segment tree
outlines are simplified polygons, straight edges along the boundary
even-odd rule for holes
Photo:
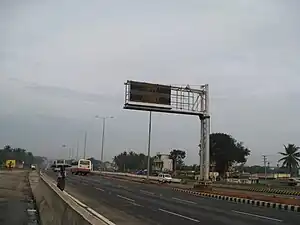
[[[32,156],[34,155],[30,152],[27,152],[26,149],[20,148],[12,148],[11,146],[7,145],[2,149],[0,149],[0,165],[6,164],[5,163],[5,161],[8,160],[16,160],[16,162],[21,164],[22,162],[26,166],[33,164],[33,163],[40,164],[44,161],[45,158],[44,157],[40,157]]]
[[[293,144],[289,144],[287,145],[288,146],[284,145],[285,152],[279,152],[279,154],[283,156],[279,161],[280,163],[282,160],[282,166],[283,166],[289,169],[288,170],[291,176],[293,175],[293,169],[295,169],[299,167],[300,158],[300,154],[299,150],[300,148]]]
[[[115,156],[113,160],[116,165],[117,165],[119,171],[125,171],[123,172],[130,170],[137,170],[146,169],[147,167],[148,157],[142,153],[138,154],[132,151],[131,150],[128,154],[125,150],[124,152],[119,154],[120,155]],[[151,161],[153,160],[152,158]]]
[[[245,163],[247,159],[246,158],[249,154],[250,156],[250,151],[248,148],[244,147],[242,142],[239,142],[229,135],[224,133],[212,133],[214,134],[210,134],[210,161],[215,164],[215,171],[219,172],[220,176],[224,177],[225,174],[232,165],[234,163]]]
[[[11,148],[11,146],[9,145],[5,145],[4,148],[4,150],[10,150]]]
[[[173,170],[176,171],[177,167],[181,167],[183,164],[183,160],[186,156],[186,152],[182,150],[177,149],[173,149],[170,153],[169,157],[173,160]]]

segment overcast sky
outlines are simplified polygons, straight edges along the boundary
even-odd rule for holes
[[[129,79],[167,84],[198,85],[208,83],[210,88],[212,123],[212,132],[227,132],[252,150],[247,164],[262,164],[262,154],[267,154],[271,164],[276,165],[277,152],[283,150],[283,144],[292,143],[300,145],[299,135],[300,63],[300,3],[296,0],[227,0],[209,0],[205,1],[195,0],[118,0],[107,1],[57,0],[1,0],[0,5],[0,145],[10,144],[14,147],[25,147],[35,154],[53,158],[67,157],[68,153],[61,145],[75,147],[79,139],[81,155],[83,147],[84,131],[88,132],[87,154],[100,159],[101,133],[102,123],[94,115],[116,117],[107,121],[104,158],[109,161],[116,154],[129,149],[143,153],[147,153],[148,112],[123,111],[124,95],[124,82]],[[153,119],[152,153],[161,152],[168,152],[173,148],[181,148],[187,150],[186,163],[197,163],[200,126],[199,118],[192,116],[179,116],[155,113]]]

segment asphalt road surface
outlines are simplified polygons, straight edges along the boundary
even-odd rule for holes
[[[300,213],[279,210],[275,209],[265,208],[204,197],[193,196],[188,194],[174,191],[166,187],[154,185],[136,183],[123,180],[119,180],[97,176],[81,176],[71,175],[67,177],[67,186],[79,192],[86,197],[97,201],[99,205],[102,205],[111,209],[111,211],[117,210],[141,221],[139,224],[156,224],[167,225],[172,224],[177,225],[193,225],[197,224],[214,225],[272,225],[276,224],[295,225],[299,223],[300,219]],[[103,214],[118,225],[120,224],[108,215]],[[90,205],[93,209],[97,205]],[[53,177],[56,175],[49,173]]]

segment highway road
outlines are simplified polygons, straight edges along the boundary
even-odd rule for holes
[[[97,176],[81,176],[71,175],[67,177],[67,187],[70,186],[88,198],[93,199],[112,210],[116,209],[142,221],[144,225],[155,224],[167,225],[172,224],[177,225],[193,225],[197,224],[214,225],[267,225],[276,224],[295,225],[299,223],[300,219],[300,213],[284,211],[274,209],[264,208],[205,197],[200,197],[194,196],[184,193],[174,191],[167,187],[162,187],[155,185],[143,184]],[[115,219],[107,217],[113,221]],[[54,177],[55,173],[50,175]],[[120,224],[115,221],[117,225]]]

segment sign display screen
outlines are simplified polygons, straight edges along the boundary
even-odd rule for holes
[[[130,81],[129,86],[129,101],[136,102],[165,105],[170,105],[171,103],[171,86],[155,84],[139,82],[134,81]]]

